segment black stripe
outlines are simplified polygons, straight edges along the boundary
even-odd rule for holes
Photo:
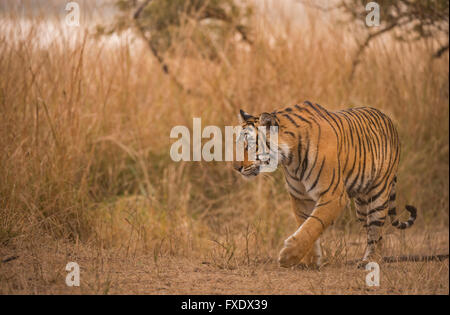
[[[328,204],[332,202],[332,200],[329,200],[329,201],[321,203],[315,206],[315,208],[316,208],[327,205]]]
[[[361,216],[364,217],[368,216],[367,215],[367,214],[362,212],[358,210],[356,210],[356,213]]]
[[[295,134],[292,132],[288,131],[284,131],[284,133],[289,135],[295,138]]]
[[[293,115],[302,121],[310,125],[311,127],[311,122],[307,120],[299,115],[295,113],[293,113]]]
[[[300,134],[298,137],[298,149],[297,147],[298,155],[298,163],[299,163],[297,167],[294,172],[294,173],[296,176],[300,167],[300,165],[302,161],[301,155],[302,147],[302,138]]]
[[[293,190],[295,192],[300,195],[304,195],[304,193],[303,193],[295,188],[296,187],[293,187],[291,183],[286,179],[286,183],[288,184],[289,188]]]
[[[378,240],[370,240],[366,243],[369,245],[371,245],[378,242],[382,240],[382,236],[380,236]]]
[[[388,206],[388,202],[386,201],[385,203],[380,206],[373,209],[368,212],[368,215],[370,215],[377,212],[384,210]]]
[[[302,165],[302,169],[300,177],[300,180],[303,180],[303,177],[308,166],[308,161],[309,149],[310,143],[309,134],[307,134],[307,145],[305,155],[303,158]]]
[[[319,194],[319,198],[321,197],[329,191],[334,181],[335,177],[335,169],[333,169],[333,173],[331,182],[328,188],[324,191]]]
[[[361,199],[360,198],[356,198],[355,203],[356,203],[361,206],[365,206],[369,204],[369,202]]]
[[[294,195],[294,193],[293,195],[291,191],[288,191],[291,196],[296,199],[302,201],[308,201],[313,202],[314,200],[307,198],[300,198]]]
[[[380,220],[373,221],[368,224],[364,225],[364,227],[368,227],[375,226],[382,227],[384,225],[385,221],[385,217],[383,218],[378,219]],[[383,221],[378,221],[381,220]]]
[[[291,117],[287,114],[283,114],[283,116],[287,118],[287,119],[291,121],[291,123],[295,125],[295,127],[297,127],[298,129],[299,125],[291,118],[293,117]]]
[[[320,169],[316,178],[313,184],[309,189],[308,192],[315,188],[315,187],[317,184],[320,177],[321,173],[322,172],[325,161],[325,158],[324,158],[321,165]]]

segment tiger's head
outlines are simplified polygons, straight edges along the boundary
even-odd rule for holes
[[[278,136],[279,121],[275,114],[264,112],[257,117],[240,110],[239,117],[242,129],[236,142],[237,153],[241,148],[243,151],[240,159],[236,158],[233,163],[233,168],[246,178],[251,178],[256,176],[262,172],[270,172],[275,170],[283,157],[283,152],[279,151],[280,145],[283,147],[283,143],[279,141]]]

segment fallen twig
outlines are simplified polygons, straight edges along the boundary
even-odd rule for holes
[[[11,256],[2,260],[1,262],[4,263],[6,263],[17,259],[18,258],[20,257],[17,255],[15,256]]]
[[[449,259],[449,254],[440,254],[438,255],[412,255],[394,256],[382,257],[382,262],[386,263],[407,262],[422,262],[439,261],[443,261],[447,259]],[[348,265],[352,265],[357,263],[361,261],[359,260],[350,260],[352,261],[348,261],[344,264]]]

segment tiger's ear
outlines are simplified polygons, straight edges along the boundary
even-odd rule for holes
[[[247,121],[251,118],[253,118],[253,116],[247,113],[241,109],[240,110],[240,114],[238,115],[239,117],[239,122],[242,123]]]
[[[278,126],[278,123],[276,118],[274,114],[270,114],[270,113],[265,112],[263,113],[262,113],[259,120],[260,120],[260,125],[269,127],[272,126]]]

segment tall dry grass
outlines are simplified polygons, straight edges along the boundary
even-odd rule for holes
[[[448,54],[439,59],[429,59],[434,46],[432,41],[400,44],[387,37],[374,42],[367,51],[353,81],[349,80],[356,39],[363,30],[352,29],[325,18],[318,19],[319,12],[307,9],[305,21],[298,25],[281,14],[275,25],[266,13],[277,14],[276,6],[259,10],[254,19],[254,43],[250,48],[231,40],[219,49],[216,60],[210,60],[188,41],[174,48],[167,60],[173,74],[194,93],[183,92],[161,69],[146,46],[137,38],[121,36],[114,45],[87,32],[69,29],[57,22],[52,30],[55,40],[42,43],[40,28],[49,18],[35,16],[28,27],[20,26],[22,21],[14,12],[4,13],[0,22],[0,147],[0,245],[5,246],[21,246],[39,238],[89,243],[93,246],[122,248],[131,254],[142,251],[153,254],[156,262],[163,254],[210,256],[218,265],[276,255],[283,240],[295,229],[281,172],[244,182],[226,163],[174,163],[169,156],[171,128],[176,125],[192,126],[192,117],[201,117],[203,125],[235,125],[240,107],[253,114],[308,100],[336,109],[362,105],[376,107],[390,114],[397,124],[403,144],[398,193],[400,205],[408,201],[420,209],[415,231],[448,229],[449,113],[449,95]],[[330,232],[359,230],[352,211],[347,210]]]

